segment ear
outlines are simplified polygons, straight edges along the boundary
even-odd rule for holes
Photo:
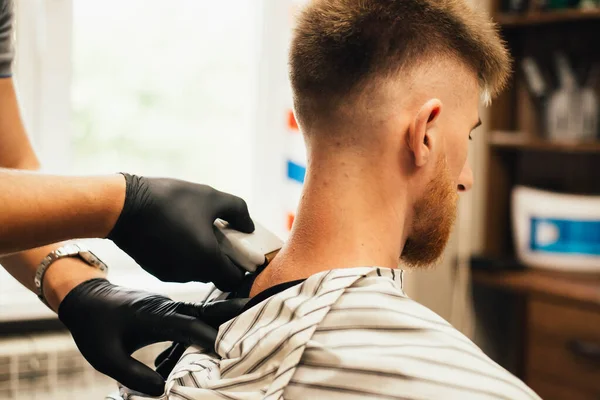
[[[430,130],[438,118],[441,112],[442,104],[440,100],[436,99],[431,99],[422,105],[418,112],[411,123],[408,134],[408,145],[411,151],[414,155],[415,163],[416,167],[423,167],[429,160],[432,146],[434,142]]]

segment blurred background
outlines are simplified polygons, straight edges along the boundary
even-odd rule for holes
[[[17,12],[15,73],[25,122],[46,171],[73,174],[128,172],[174,177],[205,183],[247,199],[253,217],[284,238],[291,226],[304,178],[305,150],[291,111],[291,98],[287,77],[287,52],[294,11],[304,0],[127,0],[16,0]],[[408,295],[429,307],[477,342],[487,354],[528,383],[544,399],[600,399],[600,139],[599,116],[600,74],[600,0],[473,0],[475,5],[488,11],[499,25],[514,58],[514,74],[508,90],[488,108],[481,110],[483,125],[475,134],[469,157],[476,177],[473,191],[461,197],[458,223],[442,264],[436,269],[408,273],[405,285]],[[32,295],[0,268],[0,400],[102,398],[116,385],[89,367],[55,317]],[[168,295],[192,302],[200,284],[164,285],[135,266],[134,262],[107,241],[89,243],[111,267],[111,281]],[[150,363],[159,349],[149,347],[136,356]]]

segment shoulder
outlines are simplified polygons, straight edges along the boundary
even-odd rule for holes
[[[337,348],[325,347],[312,343],[305,351],[285,391],[285,398],[344,398],[350,394],[360,398],[432,398],[459,399],[506,398],[517,400],[541,400],[538,396],[521,381],[494,363],[478,354],[466,352],[458,347],[430,344],[364,344],[351,346],[341,345]]]
[[[286,392],[286,397],[295,398],[295,393],[309,392],[316,397],[324,397],[327,391],[329,398],[342,397],[350,392],[365,398],[384,396],[414,398],[457,398],[466,399],[498,396],[513,399],[540,399],[525,384],[490,359],[471,341],[434,312],[407,297],[400,289],[382,280],[365,279],[360,284],[347,288],[316,328],[307,346]]]
[[[384,335],[393,332],[399,333],[404,332],[426,331],[443,333],[461,339],[468,340],[446,321],[434,312],[409,298],[398,284],[393,279],[382,276],[367,276],[346,287],[343,292],[335,302],[317,329],[332,331],[336,329],[345,332],[353,331],[352,337],[358,338],[363,333],[354,331],[368,331],[370,336]]]

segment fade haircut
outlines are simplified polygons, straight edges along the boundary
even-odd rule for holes
[[[335,112],[341,104],[349,104],[362,93],[375,89],[379,83],[411,72],[424,63],[430,63],[443,58],[460,61],[478,76],[479,83],[487,102],[504,88],[510,74],[510,57],[504,43],[500,38],[496,26],[486,15],[474,10],[463,0],[313,0],[299,13],[289,55],[290,78],[294,96],[294,105],[298,122],[304,126],[316,120],[335,119]]]

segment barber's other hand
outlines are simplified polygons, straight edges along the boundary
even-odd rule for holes
[[[217,328],[223,323],[239,315],[245,306],[250,300],[250,298],[234,298],[234,299],[218,301],[208,303],[204,306],[203,321]],[[156,372],[160,374],[166,380],[175,366],[181,358],[188,347],[186,344],[174,342],[171,346],[158,355],[155,361]]]
[[[118,381],[129,388],[153,396],[160,396],[164,390],[164,380],[158,373],[131,357],[133,352],[150,344],[167,341],[176,341],[189,345],[193,344],[208,348],[214,348],[218,325],[224,321],[219,315],[202,305],[175,302],[164,296],[116,286],[104,279],[93,279],[80,284],[70,291],[60,304],[58,311],[59,318],[70,331],[81,353],[94,368]]]
[[[218,191],[208,186],[168,178],[149,178],[124,174],[126,181],[126,193],[123,211],[108,237],[147,271],[163,281],[180,282],[198,281],[205,282],[212,282],[222,291],[230,291],[238,285],[244,274],[220,249],[214,233],[214,221],[218,218],[226,220],[234,229],[248,233],[254,232],[254,225],[249,215],[246,203],[241,198]]]

